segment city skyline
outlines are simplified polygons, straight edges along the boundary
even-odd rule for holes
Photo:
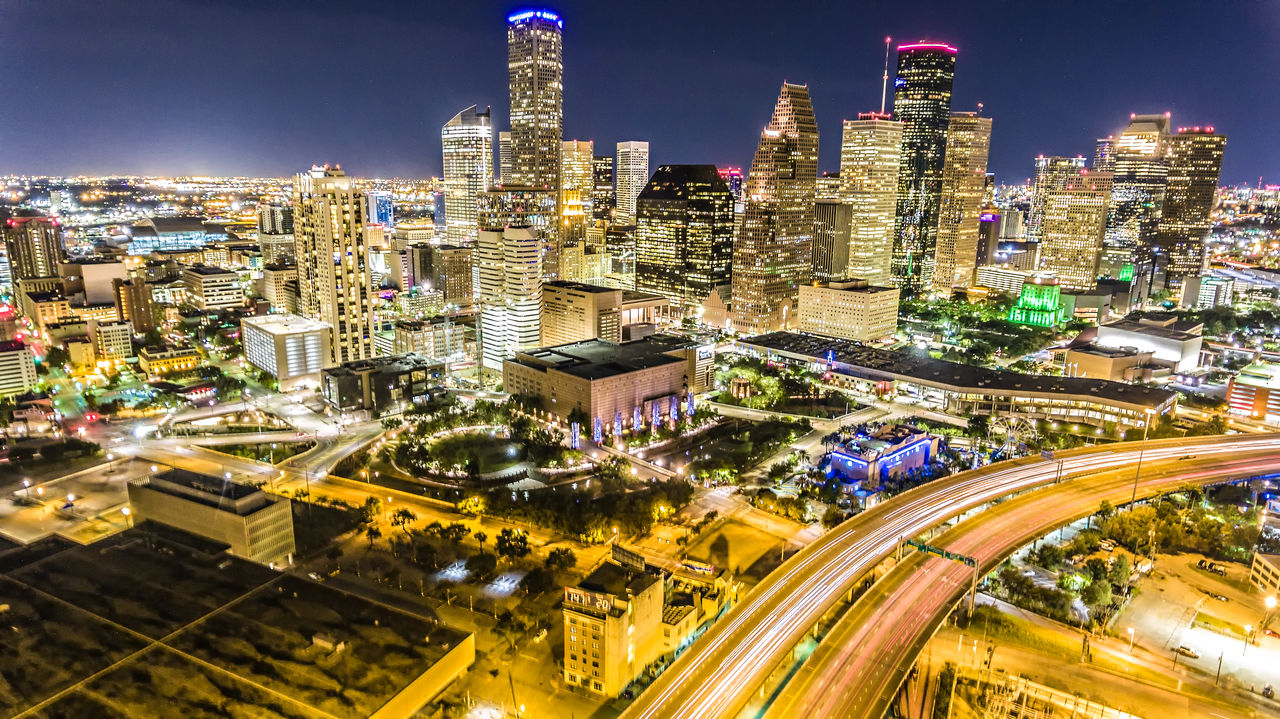
[[[140,2],[101,14],[95,7],[71,2],[13,8],[2,39],[14,53],[13,71],[0,83],[31,101],[0,112],[0,136],[45,138],[40,142],[13,144],[0,172],[22,174],[211,174],[287,176],[318,161],[339,164],[358,176],[438,177],[442,162],[431,132],[470,104],[495,107],[494,128],[505,127],[505,49],[491,28],[522,6],[494,3],[462,8],[297,6],[286,3],[266,8],[235,2],[181,10]],[[1121,38],[1124,18],[1140,10],[1116,8],[1117,22],[1088,26],[1099,50],[1062,73],[1050,44],[1034,42],[1036,28],[1081,21],[1097,14],[1073,9],[1070,18],[1039,7],[990,17],[946,6],[915,13],[903,8],[811,9],[829,19],[813,23],[802,44],[767,59],[756,46],[771,32],[759,6],[748,3],[708,34],[704,9],[671,5],[628,18],[639,25],[634,39],[611,34],[617,10],[568,1],[550,6],[564,18],[565,139],[594,140],[599,148],[629,139],[648,140],[652,148],[651,165],[693,163],[745,166],[766,117],[759,109],[782,80],[809,85],[821,134],[837,138],[840,122],[877,107],[885,33],[904,43],[927,37],[960,48],[953,110],[968,111],[982,101],[985,115],[999,119],[989,163],[1000,184],[1020,184],[1032,175],[1035,155],[1090,155],[1094,138],[1118,132],[1129,113],[1172,112],[1179,123],[1217,125],[1233,138],[1221,178],[1224,184],[1253,183],[1280,159],[1257,118],[1272,115],[1280,102],[1266,93],[1242,93],[1220,68],[1266,67],[1276,48],[1258,37],[1280,25],[1275,9],[1256,7],[1231,15],[1232,24],[1208,22],[1188,4],[1166,9],[1156,21],[1164,31],[1141,38]],[[362,50],[344,55],[346,63],[298,51],[338,26],[376,38],[377,55]],[[1150,68],[1139,83],[1101,83],[1105,68],[1135,63]],[[345,114],[337,100],[360,87],[380,111]],[[862,32],[836,42],[834,21],[856,12]],[[21,108],[73,104],[97,111],[26,114]],[[821,170],[838,170],[838,146],[829,142],[818,157]],[[680,63],[695,58],[711,71],[697,76],[673,75]],[[661,54],[645,48],[661,29],[663,44],[683,49]],[[120,44],[126,28],[153,38],[149,43]],[[400,42],[411,30],[421,35],[427,22],[426,41]],[[302,107],[310,108],[306,123],[294,120]],[[420,84],[404,82],[407,71],[413,76],[428,78]],[[465,48],[471,61],[449,62]],[[115,62],[89,61],[95,52]]]

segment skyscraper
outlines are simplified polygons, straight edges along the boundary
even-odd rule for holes
[[[649,179],[649,143],[642,141],[617,142],[617,161],[615,165],[616,188],[615,195],[617,208],[616,223],[623,226],[636,225],[636,200]]]
[[[480,342],[483,367],[501,371],[504,358],[516,351],[537,346],[540,341],[540,314],[542,270],[540,242],[536,233],[528,226],[486,227],[482,221],[475,253],[478,283],[476,290],[480,313]]]
[[[968,287],[973,281],[981,211],[986,191],[986,177],[992,120],[972,112],[953,113],[949,122],[940,200],[933,290],[947,292],[953,287]]]
[[[46,217],[14,217],[5,221],[3,236],[10,264],[12,281],[58,276],[58,263],[63,258],[62,229],[58,220]]]
[[[477,235],[477,202],[479,194],[488,189],[492,182],[492,132],[489,107],[481,114],[474,105],[461,111],[444,125],[441,132],[445,191],[446,236],[449,244],[468,246],[474,245]]]
[[[825,281],[844,279],[847,275],[848,257],[850,246],[850,234],[851,206],[837,199],[820,199],[815,202],[815,223],[811,255],[811,274],[814,279]]]
[[[1076,181],[1080,175],[1080,171],[1085,168],[1085,159],[1078,156],[1074,158],[1040,155],[1035,159],[1030,206],[1026,217],[1027,241],[1038,241],[1040,236],[1040,226],[1042,221],[1044,204],[1049,193]]]
[[[594,187],[592,201],[592,212],[594,220],[611,221],[615,207],[614,180],[614,157],[609,155],[598,155],[593,158],[593,169]]]
[[[510,185],[494,187],[480,194],[478,202],[478,223],[480,227],[499,230],[510,227],[529,229],[541,249],[539,265],[545,279],[559,279],[559,244],[557,238],[556,194],[553,190]]]
[[[883,113],[861,113],[856,120],[844,121],[840,166],[841,200],[850,206],[850,244],[845,276],[867,279],[871,285],[886,286],[891,283],[891,263],[904,125]]]
[[[585,241],[586,224],[592,217],[592,199],[595,187],[593,141],[562,141],[561,148],[561,178],[559,190],[560,236],[562,243],[581,243]]]
[[[1109,136],[1105,138],[1097,138],[1095,145],[1095,150],[1091,167],[1096,172],[1113,172],[1115,163],[1115,140],[1114,136]]]
[[[921,42],[898,46],[898,67],[895,82],[894,115],[904,126],[895,222],[892,274],[894,282],[908,295],[925,291],[934,285],[933,279],[944,160],[951,109],[951,99],[957,49],[946,44]]]
[[[516,12],[508,17],[508,63],[509,73],[511,160],[510,184],[555,189],[559,187],[559,163],[563,116],[563,102],[562,19],[554,12],[544,8]]]
[[[1108,212],[1108,220],[1100,271],[1105,276],[1127,279],[1133,276],[1135,264],[1146,265],[1152,256],[1163,205],[1168,174],[1169,114],[1157,115],[1132,115],[1128,127],[1116,140],[1113,183]]]
[[[1063,288],[1069,290],[1090,290],[1096,287],[1101,249],[1106,226],[1107,210],[1111,193],[1112,175],[1108,172],[1096,172],[1079,167],[1073,177],[1065,178],[1056,186],[1046,182],[1042,197],[1039,248],[1039,269],[1056,273]]]
[[[670,299],[673,307],[687,315],[704,301],[715,286],[729,283],[733,241],[733,198],[714,165],[663,165],[656,170],[638,198],[635,249],[635,288],[639,291],[660,294]]]
[[[1157,244],[1160,253],[1167,257],[1167,279],[1170,284],[1179,286],[1186,275],[1199,273],[1204,262],[1204,239],[1210,228],[1210,215],[1218,185],[1226,137],[1215,133],[1213,127],[1183,127],[1170,137],[1170,161],[1164,203],[1157,235]]]
[[[499,165],[498,182],[501,184],[511,184],[512,180],[511,178],[512,162],[511,133],[508,131],[501,131],[498,133],[499,157]]]
[[[298,314],[329,324],[332,329],[331,359],[334,364],[373,357],[373,316],[371,275],[367,266],[368,260],[364,195],[341,169],[314,166],[309,172],[297,175],[294,182],[294,233],[299,291]]]
[[[747,200],[741,228],[734,242],[732,268],[732,310],[735,330],[751,333],[775,330],[788,326],[798,297],[798,286],[810,279],[817,173],[818,131],[807,86],[784,83],[769,123],[762,133],[747,181]]]

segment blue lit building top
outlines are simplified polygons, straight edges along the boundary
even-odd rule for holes
[[[507,19],[509,24],[517,24],[533,18],[537,18],[556,23],[558,27],[563,28],[563,21],[558,14],[548,9],[532,9],[520,11],[512,14]]]

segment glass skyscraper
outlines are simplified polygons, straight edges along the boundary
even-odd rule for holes
[[[657,169],[637,199],[637,220],[635,250],[635,288],[640,291],[660,294],[669,298],[673,305],[687,314],[702,303],[715,287],[729,282],[733,242],[734,202],[731,192],[714,165],[663,165]]]

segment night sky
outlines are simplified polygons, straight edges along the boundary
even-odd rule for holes
[[[1280,59],[1280,2],[1125,2],[757,2],[566,0],[546,5],[565,17],[565,139],[594,139],[598,155],[620,140],[650,140],[652,163],[748,164],[783,80],[809,84],[820,128],[822,170],[837,170],[841,120],[878,107],[884,38],[945,40],[959,48],[953,110],[972,110],[979,101],[994,120],[991,167],[1000,182],[1023,182],[1037,153],[1091,155],[1094,138],[1122,129],[1130,112],[1172,112],[1174,125],[1211,124],[1228,136],[1223,183],[1280,182],[1280,93],[1274,82]],[[365,0],[163,0],[0,0],[0,174],[192,174],[286,176],[315,163],[337,163],[360,176],[424,177],[441,172],[440,125],[470,104],[493,105],[495,129],[506,128],[507,93],[505,16],[525,4],[478,0],[424,1]]]

